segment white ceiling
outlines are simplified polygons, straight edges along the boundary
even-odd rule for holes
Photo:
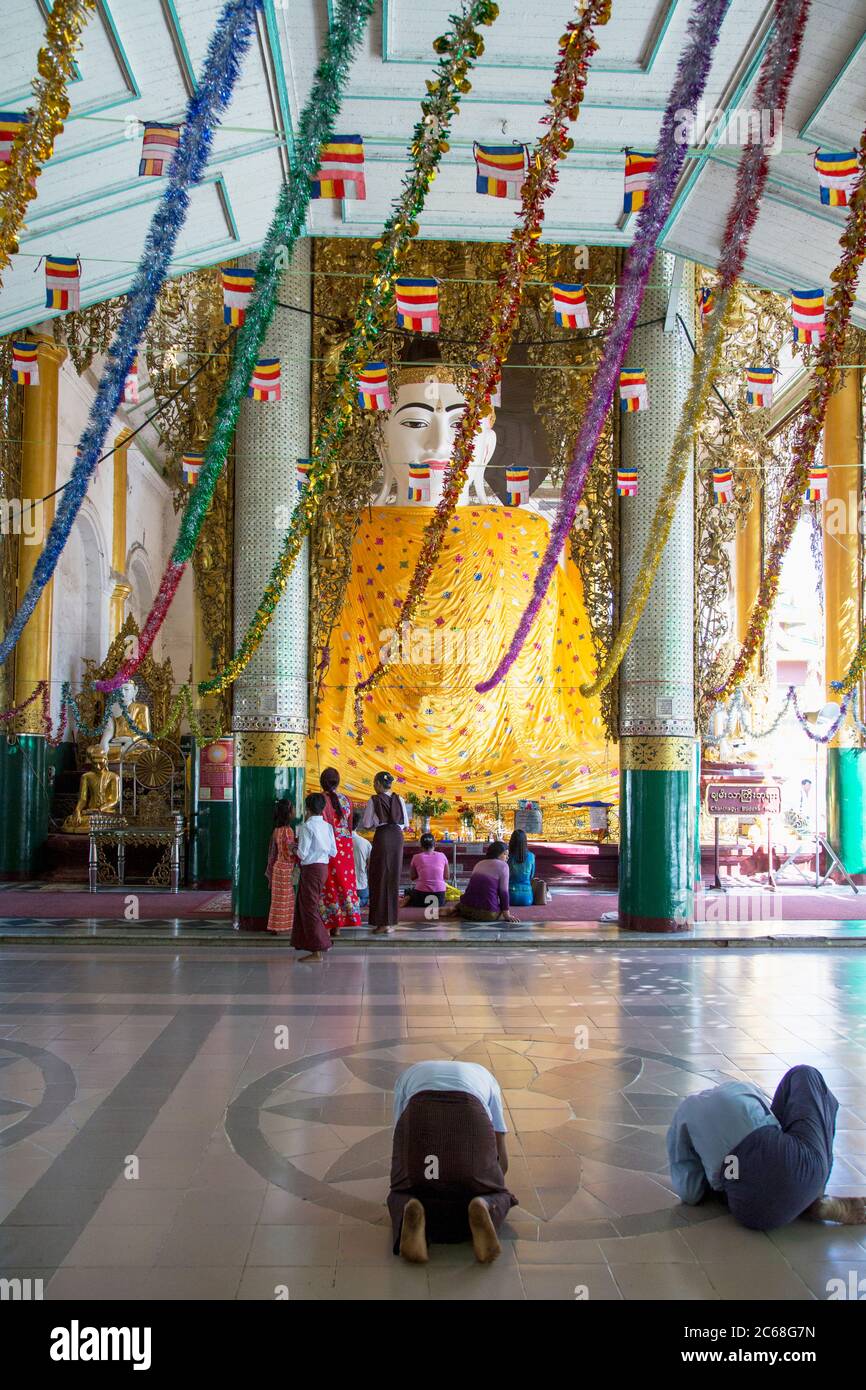
[[[71,92],[72,116],[39,183],[20,248],[0,294],[0,333],[45,319],[43,276],[32,271],[43,254],[81,255],[83,306],[127,290],[162,186],[157,179],[139,179],[140,132],[127,136],[127,118],[180,121],[220,8],[220,0],[99,0],[97,14],[87,25]],[[286,165],[285,153],[306,100],[333,0],[265,0],[260,25],[201,187],[195,190],[173,268],[176,274],[257,250],[263,241]],[[814,0],[801,60],[795,77],[780,151],[775,157],[746,267],[749,279],[782,290],[828,285],[846,212],[820,206],[811,155],[819,143],[830,149],[856,146],[866,119],[866,0]],[[635,219],[622,219],[622,147],[653,148],[692,6],[685,0],[613,0],[612,21],[603,29],[569,158],[547,210],[545,238],[568,243],[628,245]],[[499,240],[508,235],[517,205],[475,194],[472,141],[535,140],[561,32],[572,11],[570,0],[500,0],[500,18],[484,32],[486,52],[478,65],[420,224],[422,237]],[[456,0],[379,0],[349,83],[337,129],[363,134],[367,155],[367,200],[312,204],[308,225],[311,235],[377,235],[406,169],[406,145],[433,62],[432,40],[445,29]],[[687,258],[714,264],[735,179],[737,151],[721,130],[689,161],[662,244]],[[730,110],[747,108],[767,36],[772,4],[732,0],[706,90],[706,107]],[[4,16],[5,53],[0,63],[0,110],[25,107],[42,30],[43,0],[16,0],[14,13]],[[854,316],[866,325],[866,290]]]

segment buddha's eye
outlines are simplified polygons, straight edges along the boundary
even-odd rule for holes
[[[425,428],[429,422],[427,420],[415,419],[405,419],[401,421],[401,425],[406,428],[417,430]]]

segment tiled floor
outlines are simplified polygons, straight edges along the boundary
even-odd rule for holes
[[[808,1299],[826,1297],[829,1278],[866,1278],[866,1228],[837,1229],[800,1223],[768,1236],[737,1228],[719,1203],[684,1210],[669,1189],[663,1133],[680,1097],[723,1077],[748,1076],[771,1090],[789,1064],[808,1061],[821,1068],[841,1103],[832,1191],[866,1192],[866,959],[861,950],[645,950],[418,949],[341,947],[321,967],[303,967],[281,950],[154,946],[123,951],[95,945],[77,948],[6,947],[0,963],[0,1276],[43,1278],[48,1298],[290,1299]],[[393,1080],[409,1060],[455,1055],[484,1062],[502,1082],[511,1127],[509,1183],[520,1200],[507,1223],[504,1254],[490,1269],[477,1266],[468,1247],[434,1247],[428,1267],[409,1267],[392,1256],[385,1212]]]

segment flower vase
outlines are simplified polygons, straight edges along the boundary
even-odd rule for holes
[[[421,833],[424,834],[429,833],[430,829],[430,816],[422,816],[421,821],[422,819]]]

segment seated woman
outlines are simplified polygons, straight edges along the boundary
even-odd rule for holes
[[[394,1133],[390,1190],[388,1200],[394,1239],[393,1251],[409,1261],[421,1263],[428,1261],[428,1242],[457,1243],[471,1239],[478,1262],[491,1263],[502,1252],[497,1232],[516,1199],[504,1184],[508,1163],[505,1141],[506,1128],[500,1088],[494,1077],[481,1064],[444,1060],[418,1062],[405,1070],[397,1080],[394,1093]]]
[[[421,852],[414,855],[410,863],[410,876],[413,881],[412,886],[408,891],[406,905],[412,907],[427,907],[431,897],[435,898],[440,906],[444,905],[446,898],[446,876],[449,868],[447,856],[440,851],[436,851],[434,835],[426,831],[420,838]]]
[[[509,912],[509,870],[507,862],[508,848],[502,840],[495,840],[485,849],[485,858],[476,865],[458,905],[458,915],[466,920],[480,922],[489,922],[500,920],[517,923],[518,919]]]
[[[508,848],[509,890],[509,899],[512,906],[528,906],[534,903],[535,854],[528,849],[527,838],[523,830],[516,829],[511,835]]]
[[[771,1102],[756,1084],[733,1080],[685,1098],[678,1107],[668,1132],[667,1144],[673,1188],[684,1203],[697,1204],[712,1190],[725,1195],[731,1215],[747,1228],[766,1231],[780,1227],[800,1216],[849,1224],[866,1224],[866,1198],[827,1198],[824,1193],[833,1162],[833,1144],[838,1103],[818,1070],[809,1066],[796,1066],[783,1077]]]

